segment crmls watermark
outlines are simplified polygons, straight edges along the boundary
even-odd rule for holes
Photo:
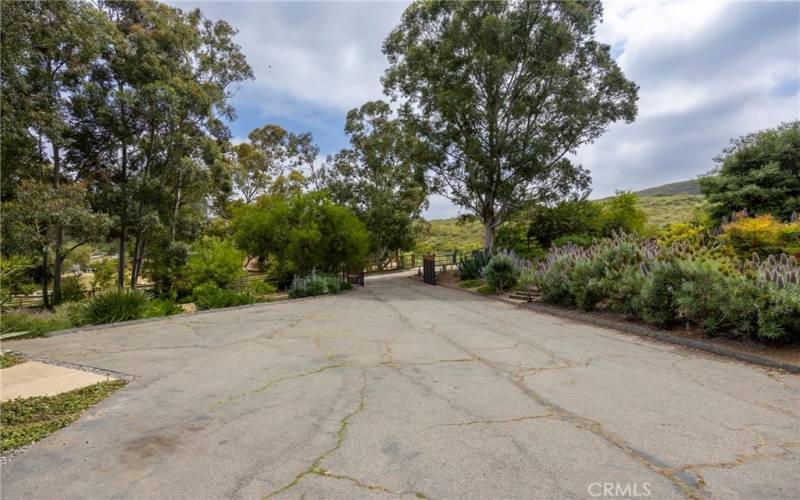
[[[642,483],[626,483],[604,482],[595,482],[590,484],[587,489],[590,496],[595,497],[623,497],[628,498],[649,497],[651,494],[650,484],[646,482]]]

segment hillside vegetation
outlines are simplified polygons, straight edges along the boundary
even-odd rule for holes
[[[483,243],[483,228],[478,221],[466,221],[455,218],[428,220],[417,226],[415,251],[419,253],[451,251],[455,249],[466,250],[481,248]],[[692,194],[665,195],[640,196],[639,205],[647,215],[647,225],[659,227],[670,223],[691,221],[697,210],[703,203],[703,196]],[[596,201],[602,204],[606,199]],[[657,190],[665,186],[650,189]],[[687,185],[687,183],[674,183]]]
[[[679,194],[700,195],[701,193],[699,183],[697,179],[690,180],[666,184],[659,186],[649,188],[636,192],[640,197],[663,196],[675,195]]]
[[[416,243],[414,251],[419,253],[442,252],[449,252],[455,250],[470,250],[482,248],[483,244],[483,226],[476,220],[469,220],[454,218],[448,219],[437,219],[425,221],[416,227]]]
[[[682,194],[675,195],[639,197],[639,205],[645,212],[647,216],[647,223],[658,227],[668,224],[678,222],[686,222],[692,219],[696,211],[703,203],[704,199],[702,195]]]

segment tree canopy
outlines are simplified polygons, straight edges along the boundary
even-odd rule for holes
[[[404,100],[403,117],[429,148],[434,161],[429,162],[429,176],[434,188],[481,219],[485,229],[485,247],[492,247],[495,228],[531,200],[552,201],[589,187],[589,174],[568,158],[578,147],[599,137],[613,121],[631,122],[636,116],[637,85],[627,80],[610,55],[610,47],[594,40],[595,25],[601,20],[602,8],[599,0],[580,2],[547,1],[525,2],[495,1],[456,2],[440,1],[416,1],[407,8],[400,23],[385,40],[383,48],[390,64],[382,80],[387,93]]]
[[[236,189],[243,198],[245,203],[250,203],[273,187],[278,190],[283,189],[283,184],[299,180],[294,173],[306,170],[311,174],[312,182],[316,174],[313,166],[320,149],[313,141],[313,137],[309,132],[298,134],[287,131],[282,127],[274,123],[252,130],[248,136],[249,141],[234,146],[231,153],[232,177]]]
[[[709,175],[700,179],[700,187],[709,202],[711,214],[718,220],[745,209],[752,214],[771,214],[779,218],[788,219],[793,212],[800,211],[800,121],[793,121],[774,128],[748,134],[732,140],[730,145],[715,159],[717,166]]]
[[[319,176],[320,186],[329,192],[334,201],[350,207],[366,226],[370,237],[370,251],[374,255],[382,258],[393,252],[412,248],[414,240],[413,223],[419,217],[426,200],[424,173],[419,161],[419,142],[399,120],[393,116],[389,104],[382,101],[372,101],[350,111],[347,116],[345,131],[349,136],[351,148],[343,150],[328,159]]]
[[[332,202],[319,191],[285,196],[280,194],[264,195],[251,204],[241,206],[234,209],[233,236],[236,246],[250,256],[256,256],[277,272],[279,279],[285,281],[295,274],[303,276],[314,270],[328,272],[338,272],[341,265],[357,268],[362,265],[368,251],[368,235],[363,223],[349,210]]]

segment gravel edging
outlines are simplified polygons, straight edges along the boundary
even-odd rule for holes
[[[686,338],[674,335],[665,330],[661,330],[647,325],[624,322],[546,304],[532,302],[528,303],[516,301],[503,297],[484,295],[472,290],[461,288],[445,286],[447,288],[466,292],[481,297],[506,303],[522,309],[528,309],[541,313],[578,322],[585,323],[639,336],[646,337],[743,361],[769,368],[779,369],[787,372],[800,374],[800,366],[771,359],[758,355],[745,353],[699,340]]]
[[[132,375],[120,372],[84,365],[53,359],[48,357],[28,354],[20,351],[10,350],[6,350],[3,352],[9,352],[19,356],[28,361],[40,362],[41,363],[84,371],[106,376],[115,379],[125,380],[129,382],[137,378]]]

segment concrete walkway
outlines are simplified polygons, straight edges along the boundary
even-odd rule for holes
[[[377,280],[342,296],[287,302],[35,340],[9,342],[9,349],[136,375],[136,379],[67,428],[35,445],[1,469],[3,499],[34,498],[374,498],[592,498],[632,496],[655,498],[800,498],[800,377],[789,375],[523,310],[455,290],[426,286],[406,277]]]
[[[108,376],[70,368],[32,361],[28,361],[5,369],[0,370],[0,401],[6,401],[20,397],[25,398],[36,396],[50,396],[77,389],[109,380]]]

